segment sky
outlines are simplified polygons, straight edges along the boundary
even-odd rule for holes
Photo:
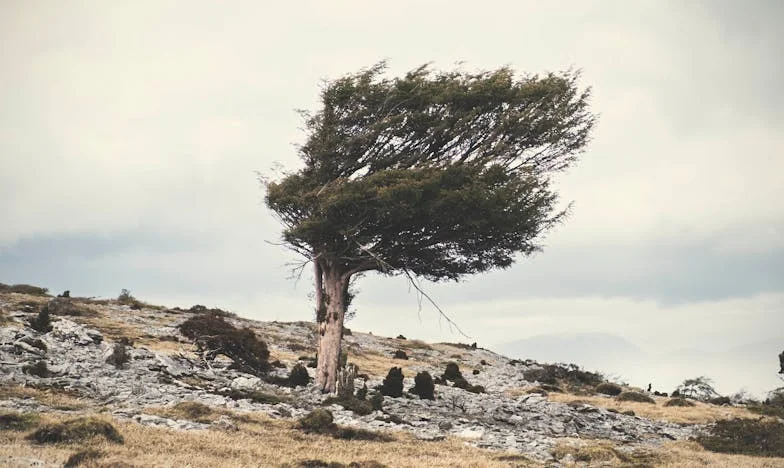
[[[774,348],[784,349],[784,118],[783,3],[776,1],[590,1],[270,2],[246,1],[29,2],[0,0],[0,282],[36,284],[85,296],[115,297],[125,287],[141,300],[173,306],[207,304],[261,320],[312,320],[312,275],[291,278],[293,254],[277,245],[282,228],[265,207],[256,172],[270,176],[301,167],[295,145],[305,140],[298,109],[316,110],[322,83],[387,59],[389,77],[431,62],[434,69],[490,69],[507,65],[524,74],[580,68],[582,85],[592,88],[591,108],[600,118],[582,160],[555,180],[563,202],[574,202],[570,218],[544,239],[544,251],[505,270],[478,275],[460,283],[422,285],[469,338],[454,331],[399,277],[367,276],[360,281],[351,328],[389,336],[403,335],[427,340],[474,342],[490,348],[533,337],[594,336],[621,337],[644,353],[649,375],[639,375],[640,362],[580,362],[585,350],[565,345],[566,358],[644,386],[650,379],[664,391],[705,368],[724,393],[744,388],[758,394],[781,385]]]

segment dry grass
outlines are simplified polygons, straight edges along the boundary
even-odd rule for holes
[[[409,360],[393,359],[391,355],[387,355],[374,352],[361,352],[359,353],[350,353],[348,357],[348,362],[356,364],[359,368],[359,373],[365,373],[369,375],[380,377],[385,377],[392,367],[400,367],[406,376],[413,377],[416,373],[415,368],[428,365],[427,363],[410,358]]]
[[[784,458],[767,458],[739,455],[721,454],[707,451],[696,442],[686,441],[676,441],[665,443],[662,458],[656,466],[668,468],[693,468],[710,466],[716,468],[779,468],[784,466]]]
[[[564,461],[564,466],[583,466],[587,463],[590,466],[652,466],[661,460],[662,454],[649,448],[620,449],[613,441],[599,440],[583,440],[566,438],[562,440],[553,448],[552,453],[557,460]],[[571,463],[563,460],[567,456],[571,458]]]
[[[204,404],[196,402],[181,402],[173,406],[163,407],[149,407],[144,410],[145,413],[159,416],[171,419],[182,420],[186,420],[203,423],[209,423],[213,422],[222,414],[231,414],[230,411],[214,409]]]
[[[53,389],[39,389],[28,387],[24,387],[17,385],[4,385],[0,387],[0,400],[4,400],[12,398],[25,399],[32,399],[43,405],[59,410],[68,411],[79,410],[87,408],[91,402],[75,394],[63,390]]]
[[[108,339],[115,341],[125,337],[133,342],[140,341],[145,334],[139,329],[130,325],[117,320],[114,320],[102,314],[95,317],[77,317],[75,321],[97,330]]]
[[[666,442],[660,449],[648,448],[630,448],[617,445],[611,441],[601,440],[562,439],[551,452],[559,461],[568,455],[572,461],[562,465],[566,467],[589,466],[650,466],[670,468],[703,468],[707,466],[722,468],[771,468],[784,466],[784,458],[768,458],[721,454],[707,451],[695,442],[687,441]]]
[[[624,401],[618,401],[614,398],[594,396],[577,396],[570,394],[550,393],[547,398],[551,401],[564,403],[583,402],[598,407],[609,409],[615,409],[621,412],[630,410],[634,411],[635,415],[650,419],[666,421],[677,423],[702,424],[738,417],[756,417],[745,408],[723,407],[697,402],[695,407],[664,407],[667,398],[655,398],[656,404]]]
[[[102,419],[113,424],[124,438],[124,444],[120,445],[97,439],[81,444],[60,444],[49,446],[33,444],[24,439],[25,433],[0,430],[0,459],[7,457],[33,457],[51,463],[63,464],[74,452],[89,449],[100,451],[103,455],[95,462],[100,464],[125,463],[138,467],[169,466],[216,467],[297,465],[306,460],[318,460],[348,464],[352,462],[374,462],[393,467],[509,467],[510,463],[504,455],[470,447],[458,440],[431,442],[418,441],[407,435],[397,435],[392,442],[346,441],[320,435],[306,434],[294,428],[292,424],[256,416],[239,423],[239,431],[229,432],[209,430],[201,431],[180,431],[144,426],[103,417]],[[537,466],[518,459],[515,466]],[[46,417],[53,423],[58,419]]]
[[[181,353],[190,357],[196,357],[196,353],[193,353],[194,347],[192,344],[169,340],[162,340],[148,335],[139,339],[134,342],[134,347],[142,347],[152,351],[168,355],[171,355]]]

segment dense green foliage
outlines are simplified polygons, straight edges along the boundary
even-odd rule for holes
[[[322,109],[306,116],[307,141],[299,150],[306,167],[278,181],[267,183],[267,204],[285,224],[284,241],[307,257],[328,256],[346,271],[407,272],[434,280],[451,279],[497,267],[510,267],[516,253],[530,254],[539,248],[534,239],[562,217],[556,209],[556,195],[550,188],[547,174],[567,168],[586,144],[594,120],[587,108],[588,92],[578,90],[575,72],[518,78],[507,68],[473,74],[460,72],[434,73],[424,66],[396,79],[382,78],[384,63],[368,69],[328,83],[321,94]]]

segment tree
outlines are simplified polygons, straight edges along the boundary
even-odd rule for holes
[[[683,380],[685,381],[677,387],[676,391],[683,397],[706,401],[719,396],[718,392],[714,389],[712,380],[704,376],[701,376],[696,378]]]
[[[276,181],[265,181],[267,205],[283,223],[283,243],[314,265],[316,314],[319,332],[317,381],[322,391],[334,393],[342,329],[352,280],[369,271],[437,281],[458,280],[466,275],[512,266],[517,254],[528,255],[541,249],[536,240],[564,217],[566,212],[557,209],[557,195],[550,186],[550,175],[571,166],[586,144],[595,119],[588,109],[589,90],[578,88],[579,74],[573,71],[516,77],[510,68],[470,73],[458,71],[434,72],[426,65],[393,79],[382,76],[386,65],[382,63],[324,84],[320,111],[304,114],[307,140],[298,150],[305,167]]]

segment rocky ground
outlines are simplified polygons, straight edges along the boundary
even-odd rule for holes
[[[172,419],[148,413],[147,408],[171,406],[187,400],[239,412],[260,412],[277,419],[296,420],[321,405],[326,397],[310,387],[290,388],[269,383],[258,377],[227,368],[230,361],[218,359],[209,363],[201,360],[192,343],[178,331],[178,325],[198,312],[136,305],[137,310],[114,301],[67,300],[75,307],[65,315],[52,315],[52,330],[44,333],[33,330],[28,324],[50,298],[0,293],[0,309],[4,323],[0,323],[0,387],[17,386],[60,389],[78,397],[84,404],[78,409],[60,408],[32,399],[13,395],[0,401],[0,409],[44,413],[69,413],[110,412],[113,416],[141,424],[194,432],[232,423],[224,418],[211,423]],[[383,409],[361,417],[338,405],[328,406],[339,425],[371,430],[405,431],[424,441],[457,437],[477,447],[522,454],[535,460],[559,465],[552,450],[563,439],[600,439],[614,442],[623,450],[656,447],[665,441],[690,438],[703,427],[649,419],[576,402],[569,404],[550,401],[538,387],[540,382],[525,379],[543,366],[533,361],[518,362],[484,349],[464,345],[430,344],[401,338],[395,339],[354,332],[344,338],[349,361],[358,364],[360,373],[368,374],[354,381],[357,388],[379,386],[389,366],[403,366],[406,390],[414,385],[413,376],[420,371],[441,375],[447,362],[456,362],[470,384],[483,386],[486,393],[474,393],[447,385],[436,385],[436,400],[423,400],[407,393],[401,398],[384,397]],[[273,358],[282,363],[270,373],[284,378],[301,358],[314,356],[314,326],[309,323],[256,322],[232,316],[227,319],[237,326],[249,326],[268,344]],[[117,352],[118,342],[130,359],[120,367],[111,364],[111,356]],[[394,351],[405,350],[409,360],[391,359]],[[263,395],[256,401],[241,396]]]

